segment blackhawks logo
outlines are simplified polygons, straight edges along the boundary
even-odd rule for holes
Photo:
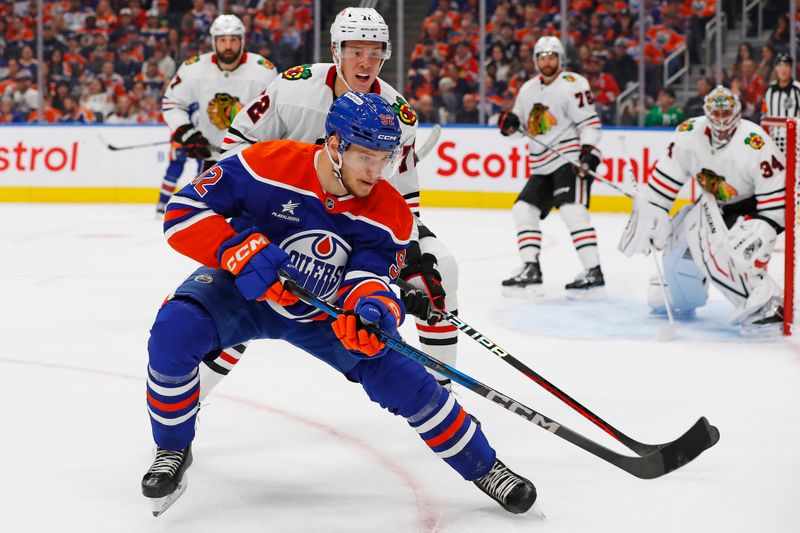
[[[566,74],[561,77],[568,82],[575,82],[576,80],[576,78],[572,75],[570,74]]]
[[[220,130],[226,130],[231,124],[235,116],[243,106],[240,102],[238,97],[232,96],[226,93],[216,93],[213,99],[208,102],[207,111],[208,116],[211,123]]]
[[[396,103],[392,105],[392,107],[395,113],[399,118],[402,123],[410,126],[415,124],[417,120],[416,114],[407,102],[399,96],[397,96]]]
[[[745,144],[746,144],[759,151],[764,145],[764,141],[762,137],[756,133],[751,133],[745,140]]]
[[[302,65],[296,66],[286,70],[283,72],[282,77],[287,80],[291,80],[308,79],[312,76],[312,71],[310,70],[311,64],[304,64]]]
[[[199,61],[200,61],[200,57],[198,55],[194,55],[185,60],[185,65],[190,65]]]
[[[533,106],[527,120],[527,130],[532,136],[546,134],[558,122],[555,118],[549,111],[547,106],[537,102]]]
[[[694,126],[693,125],[694,121],[690,119],[683,122],[678,126],[677,130],[680,132],[692,131]]]
[[[268,69],[275,69],[275,65],[270,60],[263,58],[258,60],[258,64],[263,66]]]

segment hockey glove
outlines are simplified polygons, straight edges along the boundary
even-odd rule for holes
[[[734,264],[742,271],[752,275],[760,276],[765,272],[776,242],[777,234],[774,228],[767,222],[761,219],[740,217],[737,221],[728,231],[726,242]]]
[[[401,299],[406,312],[411,315],[418,317],[431,317],[433,312],[436,315],[435,311],[425,291],[417,289],[412,289],[410,290],[405,290],[401,292]],[[428,318],[423,319],[428,320]]]
[[[592,151],[596,149],[591,145],[581,145],[579,159],[579,164],[577,168],[577,174],[580,179],[592,179],[593,177],[588,172],[595,172],[601,160]]]
[[[430,304],[427,309],[418,309],[419,313],[408,311],[413,315],[425,320],[431,325],[439,321],[440,315],[430,313],[431,309],[445,310],[445,300],[446,294],[441,282],[441,276],[438,270],[438,266],[435,256],[428,253],[422,254],[418,241],[412,241],[407,248],[405,264],[399,276],[424,292]]]
[[[235,284],[243,296],[249,300],[273,300],[284,307],[298,302],[299,298],[285,289],[279,279],[278,269],[284,268],[290,276],[295,277],[299,274],[290,261],[288,254],[278,246],[272,243],[255,228],[250,228],[226,241],[220,246],[218,254],[220,265],[235,276]]]
[[[669,217],[666,210],[646,200],[645,193],[637,191],[634,196],[633,210],[621,237],[618,248],[625,256],[630,257],[636,253],[642,253],[647,256],[650,252],[651,242],[659,251],[665,247],[671,231]]]
[[[509,111],[505,111],[500,117],[498,121],[498,125],[503,136],[509,136],[519,131],[520,127],[520,120],[515,114]]]
[[[200,131],[191,124],[185,124],[175,129],[172,138],[173,142],[179,143],[188,157],[196,159],[206,159],[211,157],[210,144],[208,140],[204,137]]]
[[[405,316],[403,309],[392,292],[382,291],[367,296],[361,297],[356,303],[353,311],[348,311],[339,315],[332,325],[335,334],[342,344],[359,358],[379,357],[384,355],[390,350],[375,334],[367,331],[364,324],[371,324],[377,327],[389,335],[395,335]]]

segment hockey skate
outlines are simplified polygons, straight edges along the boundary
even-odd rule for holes
[[[526,262],[518,273],[512,277],[502,281],[502,296],[521,298],[542,296],[544,294],[542,282],[542,273],[538,262]]]
[[[157,448],[154,462],[141,481],[142,492],[145,497],[150,498],[154,516],[158,517],[172,505],[184,492],[187,484],[184,475],[186,470],[192,462],[191,444],[181,451],[174,451]]]
[[[781,336],[783,329],[784,310],[782,304],[777,298],[773,298],[761,309],[757,312],[743,320],[740,329],[740,333],[743,337],[766,338]]]
[[[579,299],[606,299],[604,277],[599,265],[587,270],[577,276],[574,282],[568,283],[565,287],[568,299],[578,300]]]
[[[537,495],[535,487],[529,480],[518,475],[505,466],[500,460],[496,459],[494,464],[488,473],[473,482],[478,488],[497,502],[508,511],[515,514],[521,514],[527,512],[535,503]]]
[[[156,217],[158,218],[162,218],[165,213],[166,207],[166,203],[164,202],[158,202],[156,206]]]

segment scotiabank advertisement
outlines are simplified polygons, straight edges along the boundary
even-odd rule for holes
[[[169,160],[169,132],[166,126],[50,126],[0,126],[0,200],[10,201],[121,202],[154,202]],[[436,143],[419,163],[423,205],[508,207],[527,180],[528,141],[502,137],[495,127],[456,127],[444,126]],[[600,147],[605,158],[597,173],[628,191],[632,190],[628,168],[632,168],[637,180],[648,180],[658,157],[667,146],[671,133],[667,130],[605,129]],[[619,199],[623,194],[605,184],[595,184],[593,190],[593,206],[603,208],[603,198]],[[431,127],[421,126],[418,133],[417,148],[424,146],[432,131]],[[182,181],[190,180],[197,167],[191,162],[185,165]],[[497,198],[494,202],[475,202],[480,197]],[[681,196],[690,198],[692,190],[683,190]]]

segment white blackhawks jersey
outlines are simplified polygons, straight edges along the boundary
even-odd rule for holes
[[[326,136],[325,125],[327,114],[334,99],[334,88],[337,72],[333,62],[295,66],[286,70],[262,94],[247,104],[236,116],[223,141],[224,157],[228,157],[259,141],[278,139],[288,139],[311,143],[324,140]],[[401,126],[402,158],[398,172],[387,180],[402,194],[413,214],[419,216],[419,180],[417,175],[414,147],[418,118],[405,99],[391,86],[378,77],[370,91],[384,97],[393,108]]]
[[[672,205],[681,187],[690,179],[695,178],[704,169],[710,170],[725,179],[717,189],[716,198],[721,207],[751,199],[757,215],[773,222],[779,227],[784,227],[785,192],[785,158],[773,141],[760,126],[745,119],[741,120],[732,138],[724,147],[715,149],[711,143],[711,134],[706,116],[686,120],[678,126],[665,152],[658,160],[649,181],[647,197],[649,201],[668,210]]]
[[[198,56],[194,56],[184,61],[170,82],[162,101],[164,119],[172,131],[182,125],[192,122],[190,118],[190,107],[194,105],[199,106],[197,112],[197,126],[213,147],[220,147],[230,121],[230,114],[217,111],[233,106],[234,111],[259,94],[277,77],[277,70],[270,61],[257,54],[245,52],[239,66],[232,71],[223,71],[218,67],[215,54],[210,52]]]
[[[600,119],[594,107],[594,102],[588,81],[582,75],[562,70],[550,84],[545,84],[542,77],[538,75],[524,83],[519,91],[512,111],[520,120],[522,128],[541,142],[553,148],[573,161],[577,161],[581,145],[589,145],[597,147],[602,135]],[[547,175],[568,163],[550,150],[529,139],[531,175]],[[599,152],[594,153],[600,158]]]

